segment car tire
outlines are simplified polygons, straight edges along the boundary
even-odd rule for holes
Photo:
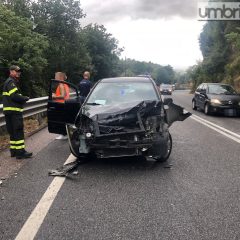
[[[162,163],[167,161],[171,153],[172,149],[172,138],[170,133],[168,133],[168,149],[166,154],[164,154],[166,155],[159,158],[155,158],[156,161]]]
[[[89,154],[80,154],[78,150],[79,150],[80,143],[78,137],[79,134],[78,131],[75,131],[71,136],[68,134],[69,145],[70,151],[78,160],[80,162],[86,162],[89,156]]]
[[[192,102],[192,108],[193,110],[197,110],[196,103],[196,101],[194,99]]]
[[[209,105],[207,102],[204,107],[204,111],[205,115],[209,115],[210,114]]]

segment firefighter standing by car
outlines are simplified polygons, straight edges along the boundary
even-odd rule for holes
[[[23,106],[29,99],[29,97],[20,95],[17,85],[20,77],[21,71],[19,66],[14,65],[9,68],[10,72],[9,78],[5,82],[3,86],[3,112],[5,116],[7,130],[10,136],[10,149],[11,157],[16,157],[17,159],[30,158],[32,155],[32,153],[26,151],[25,148],[24,134],[23,115]]]

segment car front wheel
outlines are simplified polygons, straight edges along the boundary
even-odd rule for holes
[[[172,138],[170,133],[168,133],[167,147],[167,151],[165,155],[160,157],[161,158],[156,158],[154,159],[158,162],[166,162],[168,159],[171,153],[172,149]]]
[[[207,116],[208,115],[210,114],[209,105],[207,102],[204,107],[204,112]]]
[[[196,103],[194,99],[192,102],[192,108],[193,110],[197,110]]]

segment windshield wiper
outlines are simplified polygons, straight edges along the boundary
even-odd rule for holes
[[[95,106],[97,105],[101,105],[103,104],[95,103],[86,103],[86,105],[91,105]]]

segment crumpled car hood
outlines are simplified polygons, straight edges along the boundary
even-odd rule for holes
[[[136,123],[137,119],[137,115],[140,114],[141,117],[146,116],[161,115],[161,110],[163,106],[163,101],[142,101],[140,102],[132,102],[115,105],[109,106],[111,105],[86,105],[81,109],[81,113],[94,121],[97,121],[99,125],[122,126],[127,125],[132,123]],[[166,111],[166,120],[169,126],[176,121],[183,121],[192,114],[188,112],[184,112],[184,109],[181,107],[170,102]]]

